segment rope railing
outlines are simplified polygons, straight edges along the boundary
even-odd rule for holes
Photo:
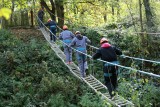
[[[116,64],[109,62],[99,59],[96,59],[101,62],[102,62],[113,65],[123,68],[134,71],[147,75],[152,76],[158,78],[160,78],[160,75],[155,74],[147,72],[140,70],[135,69],[130,67],[123,66],[118,64]],[[80,51],[72,47],[70,47],[71,49],[84,55],[90,58],[91,60],[92,58],[93,57]],[[53,34],[44,24],[39,18],[37,15],[36,15],[39,20],[43,25],[46,29],[47,28],[48,31],[58,39],[56,36],[56,35]],[[67,44],[61,40],[60,39],[61,43],[62,43],[68,46],[68,44]]]
[[[155,33],[145,32],[131,32],[133,33],[137,34],[135,33],[142,34],[147,34],[156,35],[160,35],[160,33],[159,32]]]
[[[142,61],[150,62],[160,64],[160,61],[156,61],[150,60],[139,58],[128,56],[123,54],[123,55],[120,56],[123,58],[128,58]],[[160,33],[154,33],[140,32],[135,32],[133,33],[138,33],[151,34],[160,34]],[[87,45],[95,49],[99,49],[98,48],[88,44]],[[56,15],[55,15],[49,11],[50,13],[59,18],[62,20],[65,20],[61,18]],[[62,30],[59,26],[57,27],[61,30]]]
[[[125,55],[119,55],[124,58],[128,58],[142,61],[150,62],[160,64],[160,61],[147,60],[147,59],[138,58]],[[97,50],[98,49],[100,48],[90,45],[87,45]]]

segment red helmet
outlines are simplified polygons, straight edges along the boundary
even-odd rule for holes
[[[48,19],[48,22],[53,21],[50,19]]]
[[[108,39],[104,38],[103,37],[100,41],[100,45],[101,44],[105,42],[108,42]]]
[[[63,26],[63,30],[65,30],[69,28],[67,27],[69,26],[65,25]]]

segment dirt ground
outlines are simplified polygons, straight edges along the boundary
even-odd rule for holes
[[[12,28],[11,31],[14,35],[23,40],[23,39],[27,39],[31,37],[36,38],[38,38],[41,39],[39,38],[44,39],[43,35],[40,30],[39,30],[35,28],[26,28],[28,29],[24,28]]]

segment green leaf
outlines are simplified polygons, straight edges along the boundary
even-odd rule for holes
[[[11,12],[11,10],[7,8],[3,8],[1,9],[0,10],[0,17],[4,16],[7,20],[9,19]]]

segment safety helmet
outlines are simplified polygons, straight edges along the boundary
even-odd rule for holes
[[[48,19],[48,22],[53,21],[50,19]]]
[[[75,34],[81,34],[80,31],[76,31]]]
[[[69,28],[67,27],[69,26],[65,25],[63,26],[63,30],[65,30]]]
[[[103,37],[100,41],[100,45],[101,44],[105,42],[108,42],[108,39],[104,38]]]

